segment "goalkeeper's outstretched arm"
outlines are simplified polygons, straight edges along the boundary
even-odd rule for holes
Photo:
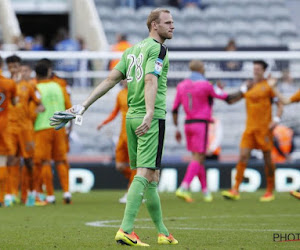
[[[119,71],[115,69],[113,69],[109,74],[107,78],[100,83],[92,92],[89,96],[82,104],[85,110],[83,111],[87,110],[90,105],[94,103],[97,99],[101,97],[105,94],[119,82],[124,78],[124,75]]]
[[[63,111],[55,112],[53,116],[50,119],[50,125],[55,127],[56,131],[64,127],[70,120],[75,119],[75,124],[81,125],[82,121],[81,115],[86,111],[89,106],[95,102],[95,101],[106,93],[113,87],[121,80],[124,78],[123,74],[119,71],[115,69],[113,69],[109,74],[107,78],[100,83],[93,91],[90,95],[82,104],[78,104],[73,106],[69,109],[65,111]]]

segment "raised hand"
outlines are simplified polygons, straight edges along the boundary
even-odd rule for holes
[[[267,79],[267,81],[270,87],[275,88],[278,82],[278,79],[272,77],[271,74],[270,74]]]

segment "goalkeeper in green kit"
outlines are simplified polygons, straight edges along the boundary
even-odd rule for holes
[[[73,115],[81,115],[86,111],[88,107],[123,79],[127,78],[128,86],[128,103],[129,109],[126,118],[126,130],[128,138],[128,148],[131,168],[137,169],[137,173],[128,191],[128,198],[122,223],[120,228],[115,237],[117,243],[133,246],[150,246],[142,242],[133,230],[133,225],[143,199],[146,200],[145,204],[155,226],[158,232],[158,244],[178,244],[178,242],[168,231],[163,222],[160,200],[157,189],[164,141],[166,108],[167,74],[169,66],[168,53],[166,46],[163,44],[166,39],[171,39],[173,35],[174,23],[171,15],[169,11],[165,9],[155,9],[148,15],[147,24],[149,31],[149,37],[140,42],[125,51],[120,61],[110,73],[107,78],[98,85],[87,99],[80,105],[76,105],[68,110],[72,115],[62,112],[55,114],[51,120],[51,124],[58,128],[63,127],[66,122],[71,119]],[[78,120],[82,117],[77,116]]]

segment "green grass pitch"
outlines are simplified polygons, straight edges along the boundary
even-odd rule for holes
[[[178,246],[157,246],[157,235],[152,223],[149,219],[145,206],[142,206],[135,224],[135,231],[143,241],[149,244],[151,249],[264,249],[300,249],[300,241],[286,242],[273,242],[273,233],[292,234],[300,233],[300,200],[296,200],[287,193],[276,193],[276,200],[269,203],[261,203],[257,200],[262,195],[262,191],[254,193],[241,193],[241,201],[228,201],[223,199],[219,193],[214,193],[214,201],[210,203],[203,203],[201,193],[194,194],[195,202],[188,204],[179,199],[172,193],[162,193],[161,198],[165,222],[171,233],[180,241]],[[122,218],[125,205],[117,203],[118,199],[125,193],[121,190],[115,191],[104,191],[94,191],[87,194],[73,194],[73,204],[69,205],[62,204],[61,193],[57,193],[57,203],[53,205],[29,208],[19,205],[9,208],[0,208],[0,249],[116,249],[127,248],[127,246],[120,246],[113,240]],[[86,223],[91,223],[98,226],[90,226]]]

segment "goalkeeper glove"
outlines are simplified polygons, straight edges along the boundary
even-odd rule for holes
[[[64,127],[68,122],[76,117],[74,114],[64,111],[59,111],[54,113],[53,117],[50,118],[50,125],[55,127],[55,130],[58,130]]]

